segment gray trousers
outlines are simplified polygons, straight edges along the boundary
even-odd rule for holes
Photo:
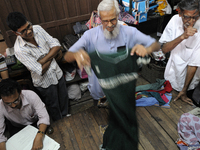
[[[60,119],[68,114],[68,104],[69,102],[68,97],[68,93],[67,89],[66,82],[63,76],[62,76],[60,80],[59,80],[57,85],[51,85],[47,88],[36,87],[40,94],[42,100],[45,104],[48,112],[53,121],[56,121]]]

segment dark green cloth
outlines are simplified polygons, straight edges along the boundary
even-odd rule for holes
[[[124,60],[118,60],[119,62],[115,61],[120,57],[117,56],[125,56],[127,52],[119,52],[114,54],[106,55],[98,55],[96,51],[89,54],[91,60],[91,64],[92,68],[95,73],[104,92],[109,102],[109,121],[108,126],[104,134],[103,139],[103,147],[107,150],[138,150],[138,132],[136,116],[135,109],[136,109],[135,102],[135,87],[136,81],[135,77],[137,77],[138,66],[136,62],[138,56],[130,56],[130,50],[127,56]]]
[[[163,98],[159,95],[161,94],[157,92],[153,92],[143,91],[138,94],[139,95],[146,95],[148,97],[153,97],[159,102],[159,106],[161,106],[167,103],[162,99]]]
[[[136,87],[136,92],[140,91],[153,90],[158,90],[162,87],[166,80],[164,79],[156,79],[156,82],[151,84],[141,85]]]

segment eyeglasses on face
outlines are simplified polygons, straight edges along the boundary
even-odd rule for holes
[[[17,104],[20,100],[20,94],[19,97],[14,101],[10,103],[3,102],[7,105],[10,106],[13,104]]]
[[[116,25],[117,19],[118,18],[114,18],[110,20],[102,20],[101,19],[102,23],[107,24],[110,22],[114,25],[115,23]]]
[[[199,15],[193,16],[194,17],[190,16],[183,15],[184,20],[186,21],[190,21],[192,19],[197,20],[199,17]]]
[[[21,35],[26,35],[28,30],[30,30],[32,27],[32,23],[31,22],[27,22],[29,23],[27,27],[25,27],[27,28],[21,31],[22,32],[17,32],[17,31],[15,32]]]

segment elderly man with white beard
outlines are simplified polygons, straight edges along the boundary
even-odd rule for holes
[[[80,69],[83,69],[84,66],[90,66],[90,56],[87,54],[97,50],[100,53],[108,54],[112,53],[116,53],[121,47],[125,47],[132,48],[130,55],[136,54],[143,57],[153,52],[154,51],[159,50],[160,46],[156,40],[144,34],[139,31],[134,27],[125,26],[118,24],[118,16],[120,12],[119,6],[117,0],[102,0],[98,6],[97,10],[99,15],[101,19],[102,25],[96,27],[89,30],[85,32],[81,38],[71,47],[64,57],[67,62],[71,62],[76,61]],[[93,71],[92,70],[92,74],[88,78],[89,81],[88,88],[94,100],[98,100],[104,96],[104,94]]]
[[[152,52],[160,49],[160,46],[156,40],[142,33],[135,28],[118,24],[119,6],[117,0],[102,0],[98,6],[97,10],[102,22],[102,25],[91,29],[85,32],[83,36],[73,45],[65,55],[66,61],[71,62],[76,61],[80,69],[91,67],[91,75],[88,76],[89,82],[88,87],[94,100],[97,100],[105,95],[109,103],[109,120],[108,125],[103,136],[103,143],[100,147],[101,150],[137,150],[138,140],[138,131],[135,109],[135,82],[136,84],[138,66],[137,64],[138,56],[144,57]]]

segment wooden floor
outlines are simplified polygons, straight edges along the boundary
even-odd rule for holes
[[[137,117],[139,128],[139,145],[138,149],[141,150],[178,150],[178,149],[175,143],[178,137],[177,130],[177,124],[180,117],[182,113],[192,110],[194,107],[182,102],[183,101],[179,100],[175,102],[171,101],[170,105],[170,109],[153,106],[145,107],[137,107],[136,111],[137,113]],[[102,145],[102,136],[100,133],[99,125],[106,125],[108,120],[108,111],[103,108],[98,109],[95,105],[87,109],[71,115],[70,117],[67,117],[52,124],[54,131],[53,135],[48,135],[60,144],[60,150],[98,150],[101,143]],[[147,81],[140,77],[138,81],[137,80],[137,85],[148,84]],[[173,91],[173,99],[177,94],[177,92]]]

